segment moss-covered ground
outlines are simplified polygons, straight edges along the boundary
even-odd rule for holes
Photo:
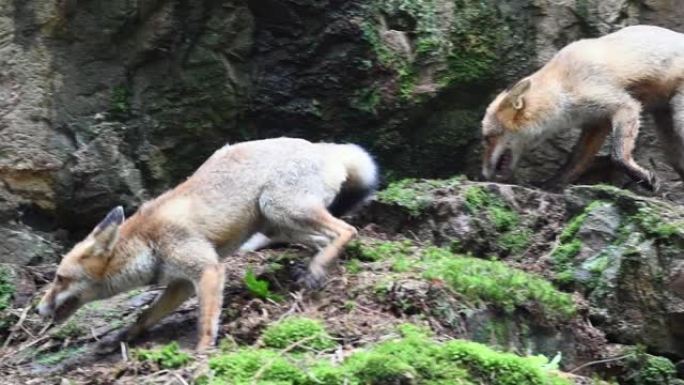
[[[209,359],[209,372],[198,380],[199,384],[221,385],[262,384],[304,385],[327,384],[331,385],[408,384],[444,385],[449,384],[478,385],[557,385],[572,384],[569,380],[562,378],[543,356],[523,357],[513,354],[500,352],[474,342],[459,340],[436,341],[429,331],[411,324],[398,325],[395,335],[382,342],[358,347],[351,351],[340,361],[330,359],[338,348],[333,340],[328,339],[325,346],[302,348],[306,344],[298,342],[318,340],[326,334],[325,330],[309,327],[318,321],[301,318],[294,320],[286,319],[270,326],[264,332],[265,347],[243,347],[220,353]],[[276,333],[288,341],[288,345],[266,343],[268,335]],[[288,323],[286,329],[291,330],[292,334],[283,334],[283,323]],[[305,329],[309,333],[301,333]]]

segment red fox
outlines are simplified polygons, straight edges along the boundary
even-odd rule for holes
[[[483,174],[487,179],[510,176],[523,152],[531,144],[555,132],[577,126],[582,128],[581,135],[566,163],[546,185],[560,185],[574,182],[585,171],[609,134],[612,133],[611,159],[635,181],[652,190],[659,189],[655,174],[636,163],[632,155],[640,126],[640,115],[643,109],[654,116],[658,132],[669,161],[680,176],[684,180],[684,34],[658,27],[644,25],[627,27],[602,37],[576,41],[563,48],[543,67],[497,96],[487,109],[482,122],[483,143],[484,147]]]
[[[312,143],[302,139],[278,138],[227,145],[217,151],[185,182],[144,205],[132,216],[125,220],[123,208],[117,206],[96,226],[88,236],[65,255],[58,267],[54,281],[43,297],[37,309],[42,316],[53,316],[57,322],[65,319],[86,303],[148,284],[167,283],[166,289],[127,332],[127,337],[131,339],[172,311],[196,292],[200,303],[198,350],[204,350],[215,342],[222,303],[224,270],[221,259],[230,255],[248,238],[259,231],[267,237],[284,238],[319,249],[301,282],[308,287],[319,287],[325,276],[325,268],[357,233],[355,228],[331,214],[343,212],[361,201],[374,191],[378,182],[377,166],[370,155],[360,147],[352,144]]]

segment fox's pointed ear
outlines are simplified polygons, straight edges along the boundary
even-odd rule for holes
[[[101,252],[109,252],[112,250],[118,239],[120,226],[124,220],[124,212],[122,206],[117,206],[109,212],[105,218],[95,227],[91,234],[95,240],[95,245],[99,250]]]
[[[519,82],[511,88],[506,98],[506,102],[510,104],[515,110],[521,110],[524,108],[525,102],[524,98],[525,94],[529,89],[531,85],[531,82],[528,78]]]

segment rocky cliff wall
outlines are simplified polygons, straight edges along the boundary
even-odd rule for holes
[[[498,90],[537,68],[559,48],[580,37],[600,35],[632,23],[653,23],[683,30],[682,11],[675,1],[415,0],[334,1],[330,0],[252,1],[111,0],[1,0],[0,5],[0,211],[3,258],[24,263],[53,259],[57,245],[79,237],[112,205],[123,203],[128,211],[187,176],[211,152],[227,142],[282,135],[300,136],[318,140],[351,140],[368,146],[378,157],[388,178],[403,176],[437,177],[463,173],[476,178],[479,173],[479,123],[484,107]],[[518,175],[521,182],[537,180],[554,171],[568,150],[569,139],[563,136],[529,155]],[[654,163],[665,179],[674,179],[647,125],[636,153],[643,164]],[[598,179],[611,177],[604,172]]]

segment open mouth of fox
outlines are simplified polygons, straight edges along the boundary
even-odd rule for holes
[[[499,157],[496,163],[495,168],[495,175],[496,179],[506,179],[510,177],[512,173],[512,169],[511,168],[513,156],[512,157],[512,152],[510,149],[506,149]]]
[[[60,306],[56,308],[54,312],[53,317],[54,322],[59,323],[65,320],[75,312],[78,308],[79,302],[78,298],[74,297],[70,297],[63,302]]]

